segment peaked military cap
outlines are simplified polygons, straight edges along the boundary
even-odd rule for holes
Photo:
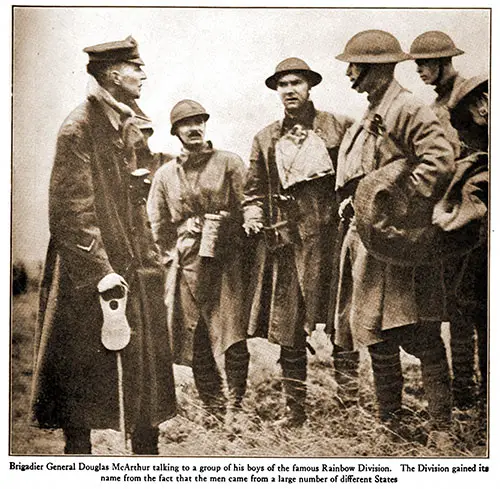
[[[123,61],[133,63],[140,65],[145,65],[139,54],[137,41],[132,36],[128,36],[124,41],[114,41],[95,45],[84,48],[83,51],[89,55],[89,62],[116,62]]]

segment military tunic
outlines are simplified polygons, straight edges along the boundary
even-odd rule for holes
[[[271,341],[287,347],[295,347],[303,342],[304,329],[311,331],[317,322],[326,322],[328,297],[332,276],[333,247],[337,228],[337,207],[334,191],[334,175],[336,168],[338,149],[343,136],[352,121],[344,117],[316,110],[310,102],[302,121],[277,121],[266,127],[255,136],[250,158],[250,165],[245,187],[245,219],[254,219],[269,227],[287,219],[296,233],[288,245],[274,250],[267,246],[264,239],[258,239],[250,293],[251,307],[249,330],[250,335],[267,337]],[[318,178],[308,179],[306,175],[293,174],[294,184],[284,190],[277,164],[276,149],[280,139],[290,131],[295,122],[300,122],[302,127],[313,131],[321,140],[330,160],[330,172]],[[284,197],[289,204],[281,205],[279,200]],[[315,153],[308,158],[315,158]]]
[[[435,202],[442,196],[452,175],[454,167],[451,147],[438,120],[430,108],[420,102],[393,80],[384,92],[372,101],[367,113],[359,124],[353,125],[342,142],[339,154],[339,163],[336,183],[338,191],[346,197],[346,190],[366,174],[399,159],[406,159],[410,171],[408,193],[430,203]],[[354,218],[344,240],[341,253],[341,268],[336,305],[335,324],[335,343],[344,348],[349,349],[382,341],[382,331],[426,320],[442,320],[444,312],[443,284],[440,267],[403,267],[384,262],[368,253],[357,232]],[[382,122],[380,134],[373,130],[373,121],[376,114]]]
[[[203,151],[168,161],[155,174],[148,202],[148,208],[153,234],[166,268],[166,283],[165,298],[168,310],[168,325],[173,345],[175,362],[186,365],[192,365],[194,332],[201,317],[207,326],[212,350],[215,356],[221,355],[232,345],[246,338],[246,319],[244,303],[244,278],[245,274],[241,202],[243,198],[242,188],[245,169],[242,160],[233,153],[212,149],[209,144]],[[199,257],[204,217],[207,213],[217,214],[226,213],[220,230],[215,258]]]

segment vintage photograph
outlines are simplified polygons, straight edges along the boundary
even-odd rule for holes
[[[10,339],[10,455],[347,458],[388,457],[473,459],[489,457],[489,336],[488,319],[491,8],[289,8],[13,6],[12,11],[12,279]]]

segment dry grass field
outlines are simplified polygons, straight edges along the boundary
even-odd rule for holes
[[[167,457],[201,456],[278,457],[480,457],[487,456],[486,417],[477,410],[453,413],[453,448],[447,453],[425,447],[418,435],[427,420],[418,364],[412,357],[403,355],[405,378],[404,403],[411,413],[408,420],[409,440],[399,437],[377,422],[369,363],[366,357],[362,356],[360,407],[341,412],[335,401],[336,388],[331,357],[331,345],[322,331],[317,331],[311,340],[317,354],[309,356],[308,391],[309,422],[302,428],[292,431],[275,428],[275,422],[283,413],[283,402],[279,379],[278,348],[262,340],[250,339],[251,361],[248,393],[244,404],[245,412],[236,431],[228,432],[222,424],[210,430],[204,428],[200,422],[202,409],[194,388],[190,370],[183,367],[175,367],[179,409],[178,415],[160,426],[160,455]],[[14,455],[33,454],[62,454],[63,440],[61,431],[39,430],[29,424],[29,401],[32,373],[32,346],[37,305],[37,293],[33,285],[26,293],[15,297],[12,304],[11,347],[11,426],[10,453]],[[118,433],[110,430],[93,432],[93,453],[97,455],[127,455]]]

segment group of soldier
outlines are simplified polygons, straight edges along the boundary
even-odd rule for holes
[[[132,449],[135,454],[158,454],[158,425],[177,413],[172,363],[190,366],[205,411],[204,423],[234,425],[243,414],[249,364],[248,337],[263,337],[280,346],[280,362],[286,408],[277,425],[293,430],[306,424],[308,338],[318,323],[324,323],[332,341],[337,406],[347,413],[358,405],[359,349],[368,348],[380,421],[396,431],[404,428],[406,412],[402,404],[403,379],[399,347],[419,358],[429,415],[429,442],[447,444],[453,405],[463,410],[486,400],[487,377],[487,294],[488,78],[461,79],[451,61],[462,53],[446,34],[432,30],[416,38],[407,54],[393,34],[371,29],[355,35],[336,58],[349,64],[346,73],[355,91],[368,94],[368,109],[359,121],[315,109],[309,91],[323,79],[300,58],[284,59],[264,84],[280,95],[285,115],[255,135],[248,167],[236,154],[216,149],[204,138],[209,115],[200,103],[186,98],[171,109],[171,133],[182,142],[182,154],[165,162],[148,149],[152,123],[137,105],[145,75],[134,38],[88,47],[90,81],[88,99],[70,114],[60,129],[49,191],[50,240],[41,292],[33,397],[33,417],[41,428],[63,428],[66,453],[91,453],[90,429],[121,428],[131,434]],[[431,108],[418,100],[393,78],[397,63],[414,59],[423,82],[435,86],[437,97]],[[121,348],[102,340],[103,321],[114,317],[132,329]],[[452,379],[441,334],[441,322],[450,320]],[[476,335],[480,377],[476,386],[475,354]],[[216,359],[224,355],[224,377]],[[126,298],[126,315],[118,304]]]

